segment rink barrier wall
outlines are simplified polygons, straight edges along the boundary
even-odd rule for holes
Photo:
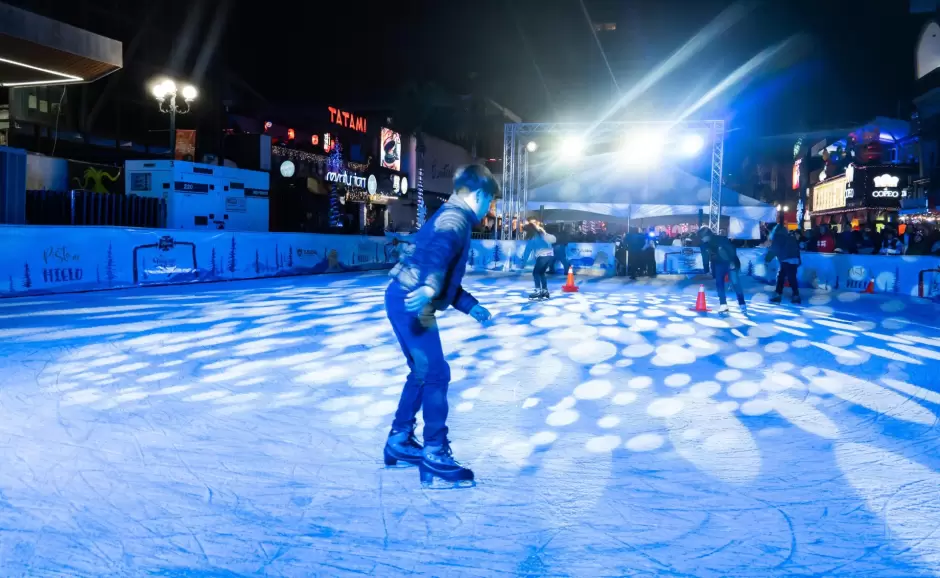
[[[802,263],[798,270],[799,286],[825,292],[840,291],[864,291],[873,279],[875,293],[893,294],[934,299],[940,298],[940,257],[930,256],[894,256],[805,253],[801,255]],[[744,274],[769,284],[774,284],[779,266],[777,261],[765,262],[766,249],[739,249],[738,253]]]
[[[183,231],[141,228],[0,225],[0,297],[99,290],[131,287],[389,269],[410,246],[406,237],[403,244],[389,237],[217,231]],[[940,299],[940,258],[929,256],[882,256],[804,253],[798,275],[801,286],[823,291],[863,291],[873,278],[876,292]],[[467,268],[472,272],[520,272],[525,246],[523,241],[473,240]],[[578,276],[607,276],[615,274],[614,243],[570,243],[567,248],[567,258]],[[761,282],[772,284],[777,276],[778,262],[765,263],[766,249],[738,249],[743,274]],[[693,269],[701,265],[700,254],[677,262],[674,255],[667,268],[665,254],[675,251],[670,247],[657,248],[657,268],[662,274],[684,266]],[[524,270],[531,271],[535,259],[531,256]]]
[[[825,292],[838,291],[865,291],[870,280],[874,280],[875,292],[936,299],[940,299],[940,258],[932,256],[893,256],[803,253],[798,275],[799,286]],[[525,241],[513,241],[475,240],[468,267],[474,271],[520,271]],[[615,274],[615,245],[611,243],[573,243],[568,245],[567,255],[577,274],[591,276]],[[694,274],[704,268],[699,248],[689,248],[662,246],[656,249],[657,272],[661,273]],[[765,284],[775,284],[779,263],[775,260],[765,263],[766,248],[738,249],[743,274]],[[535,259],[531,256],[524,270],[531,271]],[[684,248],[688,254],[678,257]]]
[[[154,229],[105,227],[37,226],[0,226],[0,297],[99,290],[145,286],[252,279],[258,278],[383,269],[390,269],[398,259],[400,250],[406,247],[387,237],[217,231],[186,231]]]
[[[468,270],[475,272],[498,271],[532,271],[536,256],[530,255],[524,268],[522,263],[526,242],[521,241],[473,240],[468,262]],[[591,276],[606,276],[615,274],[615,245],[611,243],[568,243],[566,251],[566,256],[569,263],[574,269],[576,274]]]

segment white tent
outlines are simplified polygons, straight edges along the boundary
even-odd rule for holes
[[[656,217],[697,215],[700,210],[708,215],[710,196],[710,183],[673,166],[665,166],[652,170],[633,170],[625,165],[614,153],[586,157],[566,175],[556,170],[549,171],[529,190],[529,212],[542,210],[542,216],[547,220],[593,220],[624,221]],[[722,187],[721,214],[730,218],[729,236],[740,238],[759,238],[759,222],[773,222],[776,218],[776,211],[774,207]]]

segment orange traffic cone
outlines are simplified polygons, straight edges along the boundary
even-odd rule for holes
[[[871,278],[869,283],[866,288],[862,293],[865,294],[873,294],[875,293],[874,288],[875,290],[875,283],[873,278]]]
[[[706,312],[710,311],[707,307],[706,301],[705,290],[704,285],[700,285],[699,291],[694,309],[694,311],[699,312]]]
[[[574,281],[574,277],[573,266],[569,266],[566,284],[562,287],[562,291],[568,293],[578,292],[579,288]]]

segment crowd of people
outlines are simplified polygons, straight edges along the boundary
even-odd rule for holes
[[[815,228],[799,233],[800,249],[809,252],[887,255],[931,255],[940,256],[940,229],[929,223],[921,223],[896,225],[890,224],[879,230],[871,224],[853,228],[843,225],[836,227],[821,224]]]

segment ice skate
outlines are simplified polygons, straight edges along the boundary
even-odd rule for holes
[[[460,487],[471,487],[475,485],[473,472],[468,468],[464,467],[454,460],[449,445],[443,446],[428,446],[424,448],[423,458],[419,464],[420,480],[423,487],[430,489],[446,489]]]
[[[423,458],[423,448],[416,438],[413,431],[396,432],[392,431],[389,435],[387,442],[384,449],[384,463],[388,467],[415,465],[420,464]],[[399,464],[399,462],[404,462],[404,464]]]
[[[770,298],[770,303],[780,303],[782,299],[782,295],[781,294],[777,294]]]
[[[534,301],[539,300],[542,298],[542,292],[541,290],[537,290],[531,293],[530,293],[528,297],[530,301]]]
[[[550,299],[550,294],[548,290],[544,288],[541,292],[540,299],[542,300],[546,300]]]
[[[791,298],[791,303],[794,304],[800,304],[802,303],[801,298],[799,295],[796,295]]]
[[[717,312],[721,314],[724,314],[729,312],[729,308],[727,304],[722,304],[718,307]]]
[[[746,304],[740,304],[739,307],[739,313],[746,317],[748,316],[748,309]]]

